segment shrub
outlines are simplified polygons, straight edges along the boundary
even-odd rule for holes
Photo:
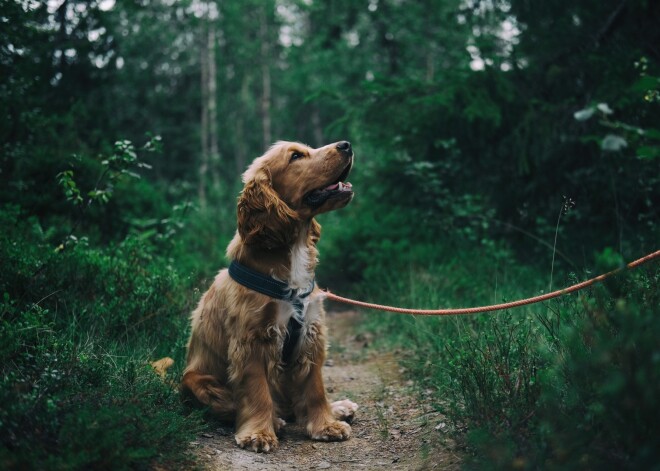
[[[436,407],[448,416],[455,436],[467,445],[470,453],[465,463],[469,469],[650,469],[660,460],[655,441],[659,432],[656,417],[659,390],[658,345],[660,293],[658,289],[660,269],[651,265],[619,276],[600,286],[541,305],[505,312],[465,317],[417,319],[393,315],[380,317],[370,327],[386,331],[388,339],[408,346],[408,353],[403,361],[421,388],[434,388],[437,394]],[[446,264],[437,266],[432,279],[452,278],[455,282],[448,288],[437,282],[437,290],[420,291],[420,281],[429,276],[415,272],[416,296],[409,296],[413,286],[386,286],[381,289],[409,304],[427,307],[461,303],[465,270],[476,269],[475,262],[457,265],[448,260]],[[523,272],[513,272],[502,284],[524,286],[530,277]],[[516,299],[532,292],[520,287]],[[488,285],[486,280],[476,279],[475,284]],[[504,293],[503,298],[511,299],[511,293]]]
[[[657,442],[660,430],[657,420],[657,399],[660,395],[660,349],[657,338],[660,327],[659,309],[660,303],[660,270],[656,267],[630,273],[594,290],[591,296],[584,296],[563,307],[562,315],[567,317],[559,333],[561,341],[556,352],[546,352],[547,368],[540,377],[540,396],[537,422],[538,434],[535,438],[542,460],[536,464],[557,469],[652,469],[660,460]],[[571,319],[569,310],[578,315]]]
[[[183,409],[176,389],[159,379],[148,362],[166,355],[176,358],[179,369],[183,363],[188,321],[197,276],[179,271],[173,256],[184,256],[177,244],[185,225],[159,219],[158,227],[141,230],[132,223],[132,211],[126,208],[121,196],[110,199],[110,195],[142,193],[132,204],[140,206],[134,212],[142,214],[145,207],[162,208],[161,195],[142,180],[119,178],[133,160],[132,147],[124,142],[107,164],[116,175],[107,182],[103,176],[95,178],[96,186],[73,180],[74,173],[61,173],[59,184],[65,188],[66,198],[75,203],[68,219],[62,211],[54,217],[36,217],[17,205],[0,206],[0,261],[0,337],[0,467],[6,469],[144,469],[160,465],[174,467],[189,466],[192,459],[187,453],[188,443],[201,427],[200,413]],[[120,225],[114,224],[117,208],[127,219]],[[93,188],[88,192],[76,192],[79,186]],[[77,195],[84,199],[85,207],[81,208]]]
[[[0,411],[0,466],[4,469],[121,469],[144,468],[157,461],[181,461],[186,459],[186,448],[192,434],[200,428],[199,415],[184,415],[176,391],[157,377],[146,361],[146,351],[131,352],[102,343],[96,338],[88,337],[84,343],[79,341],[73,329],[58,329],[54,327],[53,313],[37,306],[20,311],[6,294],[2,306],[3,317],[0,332],[7,341],[2,348],[2,376],[0,380],[0,396],[3,406]]]

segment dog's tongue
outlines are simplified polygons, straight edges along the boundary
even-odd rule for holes
[[[353,185],[349,182],[340,182],[333,184],[328,186],[323,190],[330,191],[336,190],[343,191],[351,190],[352,186]]]

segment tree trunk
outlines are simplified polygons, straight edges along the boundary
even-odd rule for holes
[[[200,56],[201,78],[200,84],[201,88],[201,105],[200,128],[201,146],[198,189],[198,196],[201,209],[205,209],[207,202],[206,191],[209,163],[209,139],[208,130],[209,126],[208,119],[208,95],[209,97],[208,86],[209,82],[208,77],[209,73],[208,54],[208,41],[203,32],[200,48]]]
[[[216,194],[219,190],[220,186],[220,157],[218,141],[217,104],[217,84],[216,61],[216,26],[214,21],[209,17],[208,44],[207,42],[208,58],[207,68],[208,70],[208,86],[207,90],[208,96],[208,131],[210,144],[209,149],[209,157],[213,189]]]
[[[263,148],[265,149],[272,143],[270,110],[271,102],[271,82],[269,62],[269,57],[270,49],[268,33],[268,20],[266,8],[264,5],[259,12],[261,12],[260,19],[261,59],[262,85],[261,113],[263,134]]]
[[[64,0],[56,11],[56,16],[58,24],[58,38],[60,55],[57,62],[57,71],[63,74],[65,55],[65,50],[67,49],[68,39],[68,34],[66,28],[67,24],[68,6],[68,0]]]
[[[313,103],[311,117],[311,122],[313,127],[314,143],[316,147],[320,147],[324,145],[324,139],[319,110],[317,105]]]
[[[243,173],[246,167],[247,155],[247,148],[245,136],[245,119],[246,111],[240,110],[236,119],[236,131],[235,163],[237,172],[239,175]],[[240,102],[244,105],[250,102],[250,83],[252,79],[250,73],[245,73],[242,79],[240,95]]]
[[[426,74],[425,79],[427,83],[433,83],[435,76],[435,49],[433,44],[429,44],[426,56]]]

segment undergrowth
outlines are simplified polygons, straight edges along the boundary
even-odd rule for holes
[[[33,221],[22,219],[20,211],[5,208],[0,213],[5,229],[0,246],[3,269],[0,278],[0,335],[4,341],[0,347],[1,368],[0,403],[0,466],[4,469],[124,469],[145,468],[157,462],[173,464],[185,462],[187,444],[201,425],[198,414],[182,410],[177,391],[154,374],[148,362],[164,355],[176,356],[181,363],[186,329],[185,309],[188,303],[181,291],[182,279],[173,269],[151,254],[148,244],[129,238],[116,246],[91,248],[80,244],[61,254],[53,255],[53,248],[35,235]]]
[[[470,316],[434,318],[386,314],[370,316],[367,327],[378,332],[382,342],[406,347],[403,362],[420,388],[435,390],[435,406],[446,415],[452,425],[453,436],[466,445],[467,453],[464,463],[466,469],[653,469],[660,460],[656,440],[660,432],[657,420],[657,398],[660,394],[659,344],[660,268],[651,264],[617,277],[591,289],[542,304],[508,311]],[[417,307],[474,305],[520,298],[538,293],[545,277],[528,269],[511,269],[498,280],[496,293],[487,293],[484,287],[495,285],[493,274],[484,276],[484,266],[502,266],[486,251],[477,253],[473,250],[456,250],[429,273],[411,268],[410,277],[373,284],[369,297]],[[608,271],[617,260],[610,251],[600,256],[594,271]],[[576,280],[576,274],[563,279],[566,285]],[[538,280],[541,286],[534,288],[531,280]]]
[[[168,204],[166,193],[132,173],[139,158],[131,143],[120,141],[111,157],[78,158],[70,170],[51,177],[51,185],[63,193],[60,203],[51,202],[52,212],[42,214],[32,206],[24,207],[21,194],[0,207],[0,339],[0,469],[76,469],[180,469],[195,466],[188,444],[203,427],[201,412],[183,406],[175,386],[183,366],[188,330],[188,315],[197,299],[202,278],[211,276],[223,259],[221,247],[230,234],[214,215],[197,213],[189,204]],[[173,357],[176,365],[165,382],[153,372],[149,362],[165,356]]]

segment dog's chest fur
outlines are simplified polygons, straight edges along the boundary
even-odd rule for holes
[[[290,269],[288,282],[291,289],[307,290],[314,279],[314,267],[316,259],[316,253],[312,253],[307,240],[307,231],[301,231],[296,241],[290,251]],[[306,325],[318,318],[318,310],[317,303],[314,302],[315,295],[311,295],[303,299],[303,308],[301,313],[297,314],[304,325]],[[284,301],[278,301],[278,325],[286,327],[291,316],[297,315],[291,303]]]
[[[307,240],[308,235],[306,230],[300,232],[296,241],[290,251],[290,262],[289,285],[292,289],[306,289],[310,284],[314,277],[313,267],[316,255],[312,255]]]

